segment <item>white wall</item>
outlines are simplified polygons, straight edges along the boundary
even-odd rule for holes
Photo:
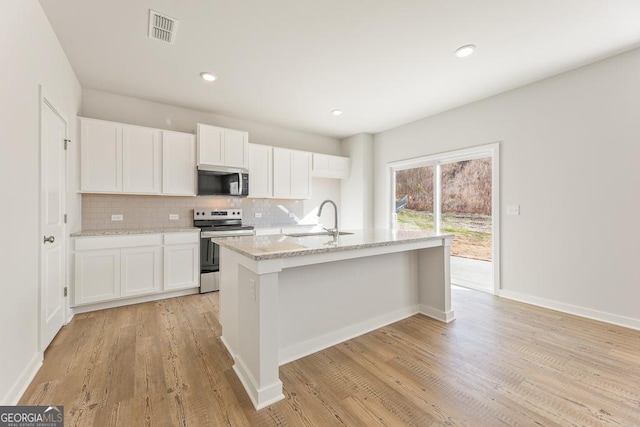
[[[0,248],[0,282],[3,288],[0,303],[0,404],[6,405],[15,404],[40,365],[42,354],[39,350],[38,260],[41,238],[38,228],[39,220],[39,84],[43,89],[44,93],[70,124],[74,123],[81,99],[81,88],[37,0],[8,0],[3,2],[0,24],[2,31],[0,38],[0,81],[0,103],[2,110],[0,125],[3,134],[0,159],[0,193],[3,199],[0,205],[0,218],[2,241]],[[78,198],[70,197],[71,209],[77,210]],[[69,136],[75,141],[75,126],[70,126]]]
[[[640,50],[635,50],[516,90],[375,135],[375,223],[386,227],[389,221],[387,167],[388,162],[501,141],[502,295],[634,327],[640,329],[640,270],[637,265],[640,230],[638,219],[640,179]],[[505,205],[520,204],[521,216],[505,216]]]
[[[144,100],[85,88],[82,97],[82,116],[131,124],[191,133],[196,133],[196,124],[201,123],[248,131],[250,143],[254,143],[336,155],[340,155],[340,144],[338,140],[333,138],[260,123],[252,121],[218,115]]]

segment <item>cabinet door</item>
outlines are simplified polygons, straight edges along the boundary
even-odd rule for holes
[[[175,195],[196,196],[196,191],[195,187],[196,167],[195,136],[191,134],[163,131],[163,155],[162,168],[163,172],[162,187],[162,194]]]
[[[305,199],[311,197],[311,177],[312,161],[311,152],[293,151],[291,158],[292,163],[291,166],[291,179],[292,197]]]
[[[273,150],[273,196],[277,198],[290,198],[292,195],[291,167],[292,169],[292,150],[285,149],[274,147]]]
[[[226,129],[225,132],[225,146],[224,150],[225,160],[225,166],[247,169],[249,165],[248,164],[249,153],[248,132]]]
[[[344,179],[349,178],[350,172],[350,158],[316,153],[313,153],[313,164],[312,175],[316,177],[320,177]]]
[[[95,251],[76,252],[74,259],[75,263],[74,304],[81,305],[115,299],[120,296],[120,286],[121,282],[120,269],[120,250],[99,250]]]
[[[161,145],[162,131],[156,129],[127,125],[123,125],[123,186],[122,191],[128,193],[159,194],[161,189]]]
[[[84,118],[80,120],[81,139],[80,143],[81,159],[81,192],[122,192],[122,124]]]
[[[225,149],[225,129],[218,127],[200,124],[198,124],[197,131],[197,138],[198,164],[215,165],[224,166],[225,160],[224,147]]]
[[[266,198],[273,197],[273,190],[272,186],[273,176],[273,154],[272,147],[258,144],[249,144],[249,197],[257,197]]]
[[[311,197],[311,165],[312,153],[273,147],[273,195],[277,198],[286,198],[305,199]]]
[[[145,247],[141,248],[122,249],[121,253],[121,296],[126,297],[159,292],[161,288],[161,277],[162,271],[161,256],[162,252],[160,247]]]
[[[197,244],[175,245],[164,246],[164,290],[167,291],[190,288],[199,287],[199,243]]]

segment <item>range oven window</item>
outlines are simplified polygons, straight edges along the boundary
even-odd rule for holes
[[[200,256],[201,258],[201,273],[215,272],[219,272],[219,246],[211,241],[211,238],[201,238]]]

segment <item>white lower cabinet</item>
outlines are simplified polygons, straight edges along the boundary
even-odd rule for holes
[[[165,234],[164,261],[164,291],[190,288],[199,286],[199,243],[200,239],[198,233],[183,234],[177,235]]]
[[[162,251],[161,247],[146,247],[142,248],[121,249],[121,297],[127,297],[155,293],[161,290],[161,286],[162,264],[161,263]]]
[[[176,290],[199,287],[199,231],[158,234],[148,234],[117,236],[79,237],[74,239],[74,297],[73,306],[80,306],[147,295],[159,294]]]
[[[75,257],[75,278],[74,299],[75,305],[82,305],[110,300],[118,298],[120,294],[120,283],[121,279],[120,268],[120,250],[93,250],[91,251],[76,252]]]

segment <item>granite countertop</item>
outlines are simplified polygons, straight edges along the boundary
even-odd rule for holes
[[[395,245],[406,243],[432,240],[453,239],[453,234],[437,234],[431,231],[396,230],[382,229],[347,231],[354,234],[340,235],[336,241],[329,235],[294,237],[283,235],[249,236],[217,238],[211,239],[218,244],[256,261],[289,257],[364,248]]]
[[[115,230],[100,230],[82,231],[73,233],[69,236],[73,238],[80,237],[90,237],[107,236],[126,235],[149,234],[172,233],[201,231],[196,227],[173,227],[171,228],[159,228]]]

